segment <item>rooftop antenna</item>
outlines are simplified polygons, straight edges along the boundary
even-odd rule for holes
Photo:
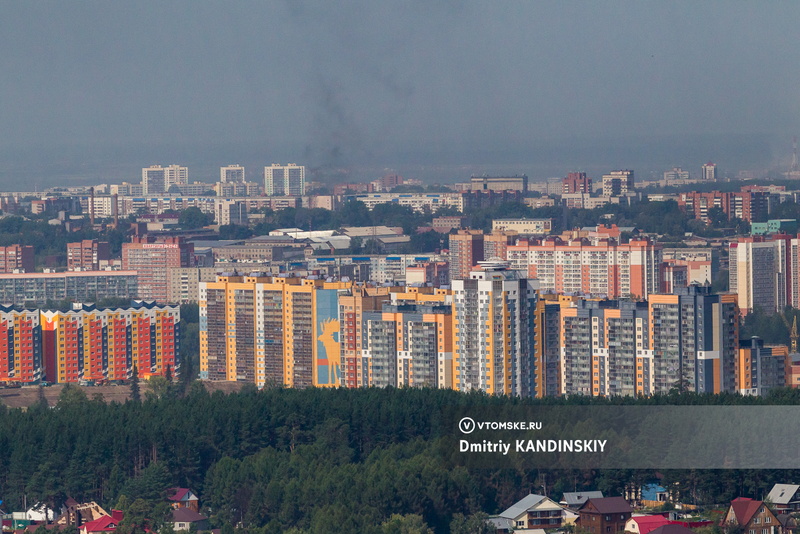
[[[793,147],[792,160],[790,168],[790,172],[796,172],[800,169],[800,165],[798,164],[797,147],[797,138],[795,135],[793,138]]]

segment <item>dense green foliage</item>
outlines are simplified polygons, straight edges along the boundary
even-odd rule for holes
[[[0,491],[9,508],[19,509],[24,494],[30,503],[39,499],[59,506],[69,494],[80,500],[95,500],[108,507],[120,506],[134,516],[158,523],[164,488],[177,485],[191,488],[201,496],[203,507],[217,526],[242,525],[249,532],[282,532],[294,527],[301,532],[404,532],[404,526],[425,525],[437,532],[463,532],[479,512],[497,513],[535,488],[544,487],[548,495],[559,496],[561,492],[593,488],[618,496],[628,482],[649,480],[654,473],[641,471],[524,471],[505,469],[468,469],[452,464],[436,445],[451,429],[444,414],[456,406],[584,404],[723,404],[800,403],[800,392],[782,389],[767,399],[726,395],[673,395],[648,399],[511,399],[441,390],[409,389],[301,390],[248,388],[237,394],[208,393],[200,383],[194,383],[183,398],[174,390],[145,396],[144,401],[109,405],[89,399],[77,388],[66,388],[55,410],[38,405],[25,412],[0,407]],[[800,479],[800,471],[666,471],[665,482],[677,482],[686,501],[702,503],[723,503],[738,495],[760,497],[775,483]]]

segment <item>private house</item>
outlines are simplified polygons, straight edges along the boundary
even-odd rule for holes
[[[170,502],[173,508],[187,508],[195,512],[199,512],[199,499],[189,488],[169,488],[167,491],[167,498]]]
[[[624,531],[629,533],[636,534],[649,534],[653,531],[661,527],[670,523],[669,519],[661,515],[637,515],[631,517],[626,523]]]
[[[561,505],[549,498],[541,495],[530,494],[504,511],[489,520],[500,532],[521,532],[528,533],[538,529],[560,528],[566,524],[575,521],[576,514],[564,509]]]
[[[610,497],[606,498],[589,498],[578,511],[580,517],[578,521],[579,526],[590,534],[615,534],[624,532],[626,523],[632,517],[632,509],[626,500],[622,497]]]
[[[601,491],[586,491],[582,492],[565,492],[562,497],[560,504],[576,512],[588,499],[604,498]]]
[[[741,526],[745,534],[782,534],[782,527],[776,516],[763,501],[750,499],[750,498],[739,497],[733,500],[728,511],[725,516],[721,525],[724,528],[735,526]]]
[[[123,512],[118,510],[112,510],[112,516],[107,515],[86,523],[82,525],[79,529],[80,534],[106,534],[115,531],[120,522],[123,518]]]
[[[800,511],[800,494],[797,493],[800,489],[800,485],[788,484],[775,484],[766,499],[777,514]]]
[[[172,514],[172,519],[173,527],[175,532],[184,531],[190,531],[193,527],[195,531],[209,530],[208,518],[186,507],[174,508]]]

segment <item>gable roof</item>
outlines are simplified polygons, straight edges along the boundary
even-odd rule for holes
[[[647,515],[643,516],[635,516],[630,518],[637,524],[640,534],[647,534],[665,525],[669,524],[669,520],[665,517],[661,515]]]
[[[167,489],[168,495],[167,499],[178,502],[185,500],[198,500],[192,493],[190,489],[186,488],[179,488],[171,488]],[[194,497],[194,499],[191,498]]]
[[[800,485],[786,484],[775,484],[766,499],[775,504],[788,504],[792,499],[800,488]]]
[[[534,494],[530,494],[499,514],[499,517],[510,519],[514,519],[525,513],[530,508],[546,498],[543,496]]]
[[[565,502],[569,506],[581,505],[589,499],[598,498],[603,498],[603,495],[601,491],[586,491],[582,492],[565,492],[562,498],[562,502]]]
[[[209,519],[208,518],[188,508],[177,508],[172,511],[172,518],[173,522],[187,522],[191,523],[201,521]]]
[[[606,498],[592,498],[586,501],[580,510],[583,510],[590,503],[596,508],[599,513],[606,514],[617,514],[632,513],[632,509],[626,500],[622,497],[610,497]]]
[[[107,532],[114,531],[118,523],[118,520],[110,516],[103,516],[81,526],[81,530],[85,530],[87,533],[96,532]]]
[[[735,499],[730,503],[737,523],[743,526],[747,525],[763,503],[763,501],[758,501],[748,498],[740,497]]]

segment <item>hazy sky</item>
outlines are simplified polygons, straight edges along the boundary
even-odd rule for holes
[[[699,165],[704,159],[733,160],[752,149],[756,165],[778,164],[790,156],[791,136],[800,132],[800,2],[675,1],[589,2],[322,1],[318,2],[218,1],[18,1],[0,3],[0,163],[18,166],[36,157],[37,162],[127,160],[135,166],[209,159],[220,165],[246,158],[323,165],[474,162],[625,166],[627,158],[639,163],[652,154],[653,163]]]

